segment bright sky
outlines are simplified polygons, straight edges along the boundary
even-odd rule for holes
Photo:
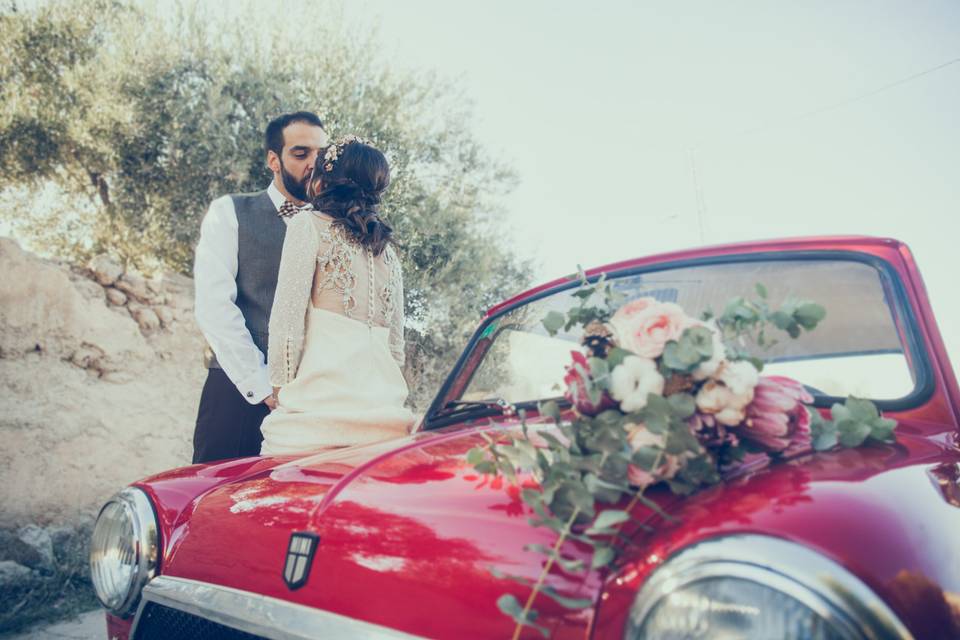
[[[894,237],[908,242],[918,260],[954,361],[960,363],[960,306],[956,299],[954,259],[960,248],[960,62],[875,94],[871,92],[960,57],[960,4],[952,0],[916,2],[636,2],[607,0],[599,3],[489,0],[480,4],[434,0],[360,0],[349,3],[346,15],[361,24],[379,24],[384,51],[393,64],[459,78],[475,102],[476,130],[484,141],[518,170],[521,184],[508,200],[508,225],[525,253],[535,254],[541,281],[571,272],[577,263],[589,266],[667,250],[734,241],[801,235],[860,234]],[[703,199],[699,218],[692,163]],[[820,109],[872,93],[835,109]]]
[[[960,62],[935,69],[960,57],[960,4],[956,0],[870,1],[833,0],[729,2],[549,1],[352,0],[344,5],[347,19],[362,27],[379,26],[383,58],[398,66],[458,78],[475,105],[475,132],[519,172],[520,186],[506,201],[508,231],[520,251],[537,259],[538,281],[572,272],[578,262],[586,267],[668,250],[734,241],[802,235],[859,234],[896,237],[909,243],[922,270],[939,323],[955,362],[960,364],[960,304],[956,297],[954,260],[960,249]],[[890,85],[929,70],[933,71],[902,84]]]

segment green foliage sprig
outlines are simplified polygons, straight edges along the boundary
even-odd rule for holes
[[[503,476],[519,488],[522,501],[531,509],[530,525],[548,528],[557,535],[553,545],[528,544],[524,549],[545,556],[543,568],[535,581],[494,571],[495,576],[521,584],[530,591],[522,602],[513,594],[502,594],[496,606],[515,623],[513,638],[518,638],[525,626],[549,635],[533,605],[540,594],[565,608],[576,609],[592,606],[592,600],[560,594],[545,581],[557,564],[568,574],[608,569],[638,531],[651,531],[652,521],[637,519],[635,505],[643,505],[664,522],[675,520],[644,493],[646,488],[662,482],[674,493],[685,495],[722,480],[722,468],[759,449],[715,438],[720,431],[698,431],[691,426],[699,417],[693,382],[661,394],[649,393],[645,406],[636,411],[624,411],[609,399],[612,372],[634,354],[614,344],[601,343],[600,354],[575,355],[567,377],[567,398],[573,402],[573,410],[564,410],[556,400],[539,403],[539,415],[550,419],[555,427],[531,429],[522,410],[520,431],[492,436],[484,433],[485,444],[468,452],[467,461],[480,473]],[[719,317],[705,316],[723,335],[728,358],[755,360],[741,347],[749,342],[768,349],[774,342],[769,335],[775,328],[793,339],[816,328],[826,315],[823,307],[808,301],[789,300],[778,308],[770,306],[766,289],[757,285],[758,299],[734,298]],[[833,407],[831,419],[824,419],[813,408],[800,407],[811,415],[811,445],[816,450],[859,446],[868,440],[890,442],[896,422],[882,418],[872,402],[853,398]],[[578,327],[586,328],[608,323],[624,298],[603,277],[591,284],[581,269],[575,305],[565,314],[552,310],[543,319],[543,326],[552,335]],[[662,374],[688,379],[697,366],[713,357],[715,346],[711,329],[694,325],[666,344],[658,365]],[[589,563],[575,556],[568,544],[582,544],[591,550]],[[630,441],[639,432],[643,442],[639,447]]]

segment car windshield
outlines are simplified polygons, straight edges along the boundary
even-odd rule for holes
[[[757,283],[765,286],[772,309],[792,299],[812,300],[826,308],[826,317],[815,330],[794,339],[776,329],[777,343],[764,349],[754,344],[742,344],[751,354],[765,360],[764,375],[785,375],[799,380],[820,396],[854,396],[879,400],[903,399],[914,390],[916,376],[901,340],[902,331],[893,309],[891,283],[875,266],[855,260],[798,259],[698,265],[612,278],[613,286],[629,300],[645,296],[679,304],[692,317],[707,312],[721,313],[731,297],[755,297]],[[552,310],[564,313],[578,302],[573,287],[519,306],[494,319],[474,348],[488,348],[460,400],[477,401],[500,398],[515,404],[563,395],[562,378],[572,350],[579,346],[580,328],[550,337],[540,321]]]

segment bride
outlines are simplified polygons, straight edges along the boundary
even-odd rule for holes
[[[404,405],[409,391],[400,370],[404,360],[402,271],[393,245],[392,228],[377,216],[381,195],[389,183],[389,167],[382,152],[350,135],[330,145],[315,168],[307,191],[314,208],[294,216],[287,227],[269,327],[268,367],[278,406],[262,423],[263,442],[260,455],[282,455],[377,441],[407,434],[413,423],[413,415]]]

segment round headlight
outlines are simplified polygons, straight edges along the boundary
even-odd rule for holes
[[[834,640],[886,638],[911,638],[910,634],[885,603],[855,576],[836,563],[803,546],[778,539],[755,535],[740,535],[710,540],[685,549],[671,558],[651,574],[635,600],[625,634],[626,639],[656,638],[665,640],[698,637],[725,639],[807,638],[818,640]]]
[[[101,510],[92,534],[90,549],[90,566],[92,582],[97,596],[103,606],[116,615],[124,616],[132,613],[144,585],[155,575],[158,557],[158,530],[155,516],[148,498],[140,489],[126,488],[108,501]]]

